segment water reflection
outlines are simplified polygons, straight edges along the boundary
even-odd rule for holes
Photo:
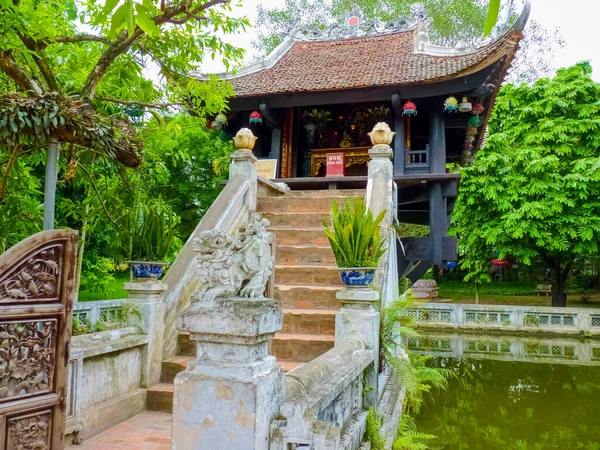
[[[524,352],[515,356],[513,350],[525,350],[527,343],[532,344],[531,338],[517,345],[512,338],[487,337],[477,336],[483,342],[495,339],[505,343],[503,353],[501,344],[494,348],[496,352],[489,352],[489,346],[480,345],[480,353],[466,351],[465,341],[459,346],[456,340],[444,343],[444,349],[433,348],[429,351],[436,356],[430,361],[434,365],[449,368],[457,374],[456,379],[451,380],[448,390],[435,393],[417,418],[418,430],[438,436],[436,448],[448,450],[523,450],[570,449],[600,450],[600,368],[588,343],[544,340],[537,342],[538,350],[535,354]],[[552,354],[554,347],[573,346],[574,354]],[[539,355],[539,346],[548,346],[549,354]],[[433,342],[441,336],[429,337]],[[511,351],[507,351],[506,343],[510,344]],[[421,346],[421,353],[428,352]],[[582,362],[576,360],[581,356]]]

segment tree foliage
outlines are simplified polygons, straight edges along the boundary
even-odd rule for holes
[[[489,132],[484,149],[478,154],[473,165],[463,170],[460,190],[453,217],[456,232],[459,236],[463,255],[462,266],[471,272],[468,277],[486,277],[488,264],[487,259],[495,250],[501,259],[510,254],[527,265],[540,256],[553,272],[553,306],[565,306],[566,300],[564,293],[566,280],[577,257],[597,253],[600,237],[600,102],[600,86],[591,79],[591,67],[587,62],[559,70],[554,79],[542,79],[533,84],[509,85],[502,88],[489,126]]]

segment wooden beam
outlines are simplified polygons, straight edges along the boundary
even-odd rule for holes
[[[431,253],[430,245],[430,240],[426,237],[407,237],[399,239],[401,240],[403,250],[398,252],[402,254],[403,258],[408,261],[424,261],[428,260]],[[442,261],[451,261],[456,260],[457,240],[455,236],[447,236],[442,239],[441,248]]]
[[[259,109],[267,124],[272,128],[281,128],[281,118],[271,110],[269,106],[266,103],[262,103],[259,105]]]
[[[437,83],[406,85],[396,85],[385,87],[375,87],[359,89],[333,91],[311,92],[266,95],[253,97],[235,97],[229,100],[230,109],[234,111],[259,109],[261,103],[268,104],[270,108],[297,107],[316,106],[320,105],[354,103],[378,101],[390,101],[392,95],[396,93],[402,98],[421,98],[454,95],[471,91],[481,85],[486,79],[495,66],[493,65],[476,73],[455,79]]]
[[[443,260],[442,255],[442,244],[443,238],[447,233],[447,214],[446,199],[442,197],[441,182],[435,182],[430,185],[429,196],[429,214],[430,236],[429,235],[431,255],[429,259],[433,265],[441,265]]]
[[[396,133],[393,144],[394,152],[394,175],[403,175],[405,171],[406,156],[406,152],[404,140],[404,121],[402,103],[402,99],[398,93],[394,93],[391,98],[392,107],[394,114],[394,122],[393,126]]]

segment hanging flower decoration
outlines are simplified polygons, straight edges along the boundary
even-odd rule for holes
[[[415,104],[411,101],[407,101],[404,105],[403,110],[403,114],[406,115],[417,115],[417,109]]]
[[[472,125],[468,125],[466,131],[466,135],[469,136],[473,136],[477,135],[477,128],[473,127]]]
[[[470,125],[474,127],[479,127],[481,124],[481,119],[476,115],[470,118],[468,122],[469,124]]]
[[[259,111],[254,111],[250,114],[249,119],[249,123],[252,124],[262,124],[262,116]]]
[[[481,114],[485,111],[485,109],[483,105],[479,103],[472,105],[472,114],[477,116]]]
[[[453,96],[452,96],[448,98],[447,98],[444,103],[444,111],[449,112],[457,112],[459,107],[457,99]]]
[[[221,130],[223,127],[227,125],[227,119],[225,115],[221,114],[219,114],[212,123],[211,126],[214,129]]]

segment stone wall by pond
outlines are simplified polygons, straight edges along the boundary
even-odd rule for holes
[[[510,331],[537,332],[563,334],[577,334],[584,333],[592,335],[600,335],[600,310],[589,308],[567,308],[497,305],[482,305],[439,303],[422,303],[409,309],[409,314],[415,321],[419,328],[447,328],[452,329]]]
[[[136,326],[72,337],[72,346],[69,375],[67,434],[74,434],[74,441],[88,438],[139,413],[145,409],[146,391],[143,385],[144,376],[143,371],[145,358],[147,357],[147,336],[142,334]]]

